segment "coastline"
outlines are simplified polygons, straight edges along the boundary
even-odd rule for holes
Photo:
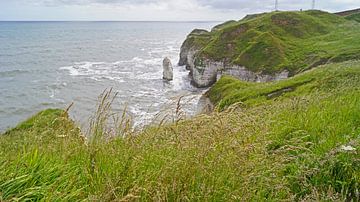
[[[132,51],[138,55],[138,48],[144,55],[133,60],[129,58],[122,62],[75,63],[65,70],[58,70],[60,77],[70,79],[62,88],[72,90],[67,93],[89,101],[101,89],[100,95],[93,106],[80,106],[93,115],[86,130],[79,127],[68,112],[79,113],[71,105],[66,109],[46,109],[20,123],[0,136],[0,200],[57,201],[203,201],[358,201],[360,183],[360,40],[360,24],[354,20],[321,11],[312,10],[308,11],[278,11],[256,15],[250,15],[239,21],[229,21],[215,27],[209,32],[196,29],[187,37],[179,54],[176,46],[163,46],[170,41],[160,38],[165,42],[146,50],[142,44]],[[180,55],[179,64],[173,68],[181,74],[175,74],[172,82],[162,80],[161,60],[170,53],[176,58]],[[127,99],[136,104],[131,108],[144,118],[155,113],[149,124],[136,130],[129,114],[121,112],[128,107],[121,102]],[[286,78],[276,79],[280,74],[287,70]],[[106,90],[100,88],[109,84],[117,86]],[[171,37],[178,33],[168,30]],[[119,79],[108,81],[107,76]],[[53,98],[60,96],[54,91]],[[165,65],[170,69],[169,60]],[[145,56],[156,60],[149,61]],[[189,117],[189,111],[195,115]],[[76,76],[70,73],[77,71]],[[93,80],[94,75],[100,76]]]

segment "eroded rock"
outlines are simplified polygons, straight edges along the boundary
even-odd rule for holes
[[[170,81],[173,80],[173,69],[171,61],[167,56],[163,61],[163,79]]]

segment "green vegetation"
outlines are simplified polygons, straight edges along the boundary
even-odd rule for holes
[[[184,42],[184,46],[191,46],[195,48],[199,48],[205,46],[208,41],[210,38],[211,37],[209,32],[207,30],[195,29],[187,36],[187,40]]]
[[[243,82],[228,76],[222,77],[206,94],[216,107],[211,115],[200,115],[188,120],[182,119],[180,105],[176,110],[175,122],[150,126],[141,131],[132,131],[124,113],[118,116],[112,112],[111,107],[115,94],[109,91],[103,93],[87,131],[81,131],[68,117],[67,110],[49,109],[41,112],[0,136],[0,201],[220,201],[360,201],[360,61],[352,59],[360,59],[360,23],[320,11],[277,12],[246,16],[242,21],[230,21],[216,27],[210,32],[203,30],[193,30],[183,45],[200,49],[198,56],[244,65],[254,71],[271,73],[286,69],[297,75],[286,80],[263,83]],[[197,58],[196,62],[202,64],[201,59]]]
[[[190,47],[193,45],[200,49],[197,55],[199,60],[208,59],[216,61],[225,61],[225,65],[239,65],[244,66],[250,70],[267,74],[273,74],[286,69],[293,75],[316,66],[330,62],[338,62],[360,58],[360,40],[356,40],[360,34],[360,24],[347,20],[340,16],[320,11],[306,11],[302,12],[278,12],[266,13],[255,15],[250,15],[239,21],[230,21],[217,26],[209,33],[202,35],[193,36],[192,40],[197,37],[202,43],[193,43],[190,41],[185,41],[185,47]]]
[[[360,162],[360,62],[349,62],[322,66],[284,81],[268,83],[246,83],[227,77],[222,78],[209,92],[210,98],[218,103],[219,109],[225,110],[208,115],[201,115],[190,120],[179,120],[169,125],[153,126],[136,133],[129,131],[125,122],[112,121],[110,107],[112,102],[110,93],[105,94],[98,107],[88,134],[90,138],[84,139],[81,133],[67,117],[67,113],[61,110],[46,110],[36,115],[0,137],[0,200],[37,200],[54,201],[96,200],[107,201],[117,200],[130,201],[231,201],[330,200],[359,200]]]
[[[360,22],[360,13],[357,13],[344,17],[349,20],[353,20],[359,22]]]
[[[353,89],[359,89],[360,83],[358,66],[355,68],[347,68],[348,63],[342,64],[333,64],[320,67],[295,76],[290,79],[266,83],[251,83],[238,80],[229,76],[223,76],[207,93],[207,95],[213,103],[217,104],[218,110],[222,111],[228,107],[236,103],[242,103],[243,106],[251,106],[268,102],[272,102],[274,98],[278,99],[287,98],[293,96],[312,94],[312,92],[321,93],[328,93],[335,89],[336,89],[343,85],[351,85],[348,83],[342,83],[351,77],[354,80],[351,84]]]

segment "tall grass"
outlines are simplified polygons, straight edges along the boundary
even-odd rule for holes
[[[88,131],[85,135],[74,124],[63,110],[48,110],[41,112],[0,137],[0,201],[77,201],[81,200],[92,201],[249,201],[338,200],[359,201],[360,161],[359,157],[360,111],[360,62],[348,62],[341,64],[325,66],[302,75],[316,80],[298,86],[294,91],[284,93],[276,97],[268,99],[263,96],[244,96],[248,98],[209,115],[200,115],[191,119],[183,119],[181,113],[181,99],[175,113],[179,115],[172,123],[149,126],[138,132],[133,131],[129,126],[130,122],[124,113],[117,114],[112,111],[111,106],[116,95],[111,89],[101,95]],[[260,92],[267,92],[277,84],[256,84]],[[344,150],[342,146],[348,146],[355,149],[350,151]],[[225,90],[228,92],[240,89],[234,88]],[[241,93],[245,92],[254,93],[245,89]]]

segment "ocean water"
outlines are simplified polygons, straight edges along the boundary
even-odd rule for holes
[[[106,89],[113,88],[114,91],[119,93],[114,103],[114,111],[120,113],[126,107],[128,112],[133,118],[134,126],[141,126],[149,124],[161,114],[168,110],[174,109],[174,103],[183,95],[183,111],[189,116],[194,115],[198,108],[199,99],[204,90],[191,87],[188,73],[184,67],[177,66],[180,48],[188,33],[195,28],[209,29],[217,23],[211,22],[0,22],[0,132],[12,127],[39,111],[48,108],[65,108],[74,102],[70,112],[71,117],[82,127],[87,127],[89,118],[94,112],[98,96]],[[170,82],[162,81],[162,61],[164,57],[170,57],[174,67],[174,80]]]

